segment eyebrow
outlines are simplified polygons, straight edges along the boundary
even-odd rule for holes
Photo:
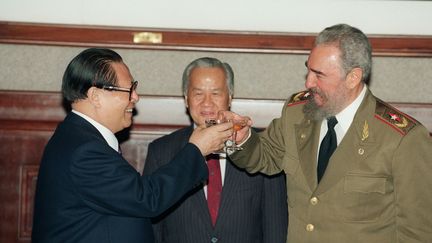
[[[307,61],[305,61],[305,66],[313,72],[319,75],[323,75],[326,76],[326,74],[321,71],[314,69],[309,67]]]

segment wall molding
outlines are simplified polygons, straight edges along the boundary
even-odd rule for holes
[[[15,129],[17,125],[14,121],[19,121],[20,130],[30,130],[37,125],[38,130],[52,130],[58,122],[62,121],[66,115],[66,111],[63,105],[62,97],[60,92],[15,91],[0,90],[0,121],[4,129]],[[131,133],[152,133],[165,134],[178,128],[190,125],[190,120],[184,105],[183,97],[179,96],[169,96],[141,95],[140,100],[136,105],[137,114],[135,115]],[[279,99],[254,99],[234,98],[232,102],[232,110],[240,114],[248,116],[252,118],[256,127],[265,128],[270,123],[273,118],[279,117],[285,100]],[[403,103],[393,102],[392,105],[418,120],[432,132],[432,103]]]
[[[0,21],[0,43],[42,45],[73,46],[91,47],[98,46],[114,48],[196,51],[263,53],[307,54],[312,47],[316,34],[312,33],[259,32],[221,31],[166,29],[118,27],[103,26],[52,24],[29,23]],[[373,47],[373,56],[416,57],[432,57],[432,36],[396,35],[369,35],[370,40]]]

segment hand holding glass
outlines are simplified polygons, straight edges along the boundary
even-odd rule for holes
[[[208,127],[222,123],[218,120],[213,118],[208,118],[205,120],[205,124],[207,128]],[[222,150],[214,151],[213,154],[215,154],[225,153],[225,148],[220,149]]]
[[[247,125],[247,120],[243,119],[234,119],[233,121],[232,119],[233,126],[233,130],[232,141],[229,140],[226,142],[231,141],[230,146],[226,145],[228,150],[235,151],[242,150],[243,148],[237,144],[236,139],[237,141],[237,131],[241,130],[243,128]]]
[[[209,127],[218,124],[222,122],[232,122],[233,124],[233,131],[232,138],[226,141],[224,149],[221,151],[217,151],[214,153],[232,152],[244,149],[236,143],[237,132],[247,125],[247,120],[243,119],[236,119],[232,120],[226,119],[219,120],[215,119],[206,119],[205,121],[206,127]]]

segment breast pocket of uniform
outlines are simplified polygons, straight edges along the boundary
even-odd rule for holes
[[[343,204],[341,212],[343,218],[347,221],[353,222],[357,221],[359,222],[376,221],[388,210],[392,209],[388,206],[392,204],[392,197],[390,194],[392,190],[391,185],[387,176],[372,175],[364,174],[353,174],[345,176],[344,181],[342,204]]]

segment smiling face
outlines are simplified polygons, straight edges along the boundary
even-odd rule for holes
[[[353,99],[352,86],[352,82],[347,81],[347,76],[343,71],[341,66],[340,51],[335,45],[319,45],[314,47],[306,64],[308,69],[307,77],[305,86],[310,92],[312,96],[311,101],[305,106],[311,116],[317,119],[321,119],[328,116],[335,115],[341,111],[351,103]]]
[[[132,123],[133,109],[135,105],[139,100],[138,93],[134,90],[131,95],[131,99],[129,100],[129,92],[111,91],[101,89],[100,91],[104,93],[101,96],[99,114],[99,118],[103,121],[102,124],[115,133],[129,127]],[[116,86],[129,89],[132,86],[133,78],[128,69],[124,63],[113,62],[111,65],[116,74],[118,82],[117,82]]]
[[[190,77],[187,93],[185,97],[185,103],[194,122],[198,125],[204,125],[206,118],[216,118],[219,110],[228,110],[230,106],[231,101],[224,71],[220,68],[206,67],[197,67],[192,70]]]

